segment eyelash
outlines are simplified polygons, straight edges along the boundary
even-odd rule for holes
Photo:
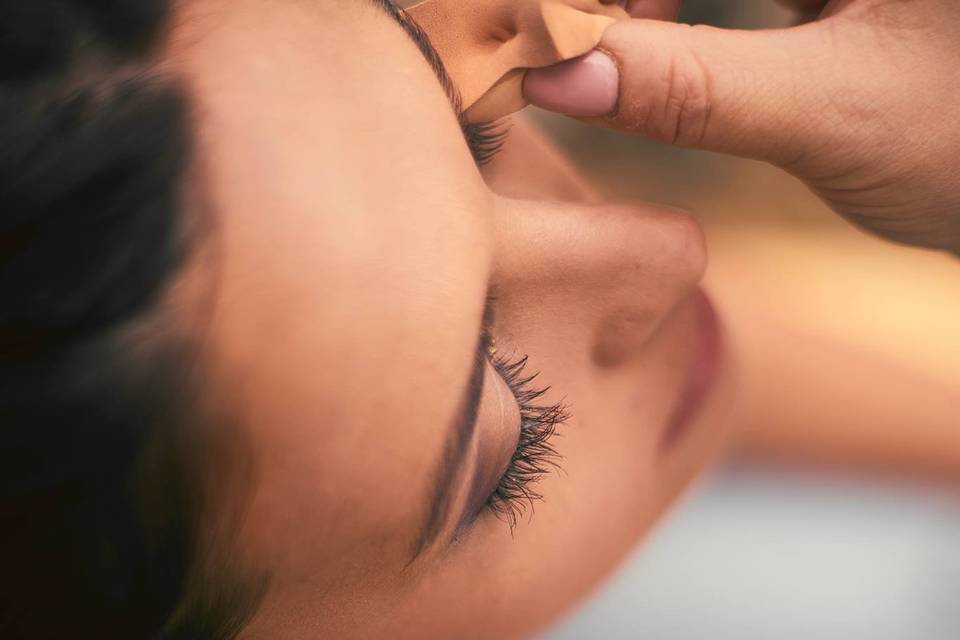
[[[469,148],[477,165],[482,166],[488,163],[501,151],[509,133],[509,121],[505,119],[484,123],[474,123],[462,122],[461,126]]]
[[[564,404],[542,405],[537,402],[550,388],[537,388],[531,386],[538,374],[524,374],[529,359],[526,355],[514,360],[494,354],[490,356],[490,363],[507,384],[516,398],[520,409],[521,422],[518,445],[496,489],[487,500],[486,507],[513,529],[529,507],[532,514],[534,502],[544,499],[533,487],[541,477],[553,469],[560,470],[560,457],[550,442],[558,426],[569,418]]]

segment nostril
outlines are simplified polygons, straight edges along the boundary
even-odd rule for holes
[[[593,362],[599,367],[604,368],[615,367],[630,359],[642,349],[658,326],[659,314],[653,311],[640,311],[635,310],[623,310],[615,313],[599,323],[592,353]]]
[[[500,44],[504,44],[515,38],[518,34],[518,30],[514,24],[507,24],[503,25],[498,25],[491,30],[489,34],[489,39],[494,42]]]

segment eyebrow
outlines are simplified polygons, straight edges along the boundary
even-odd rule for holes
[[[426,516],[413,546],[411,562],[436,541],[443,527],[456,487],[456,477],[460,470],[477,426],[479,407],[484,385],[487,342],[484,333],[478,342],[469,379],[463,390],[455,412],[447,430],[447,435],[439,462],[432,475],[431,487]]]
[[[482,395],[489,337],[484,329],[491,318],[493,300],[488,296],[480,326],[479,337],[473,360],[471,372],[449,426],[439,463],[434,472],[424,521],[414,541],[410,563],[414,562],[423,552],[435,542],[441,531],[454,493],[456,476],[462,465],[470,443],[476,430],[480,402]],[[440,56],[431,43],[428,35],[406,12],[391,0],[371,0],[394,20],[412,40],[434,72],[435,76],[445,92],[458,118],[462,118],[462,99],[448,74]]]
[[[463,116],[463,103],[462,98],[447,71],[440,55],[432,44],[428,35],[411,16],[392,0],[372,0],[373,3],[394,19],[415,44],[432,69],[438,81],[444,90],[459,119]]]

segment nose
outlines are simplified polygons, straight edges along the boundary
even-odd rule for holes
[[[497,198],[495,204],[495,254],[493,284],[499,314],[501,309],[514,320],[537,330],[524,332],[525,339],[562,340],[569,348],[580,349],[598,365],[608,367],[620,364],[639,351],[673,309],[691,296],[706,267],[706,247],[700,225],[686,213],[662,207],[642,206],[562,204]]]

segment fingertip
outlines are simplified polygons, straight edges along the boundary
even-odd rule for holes
[[[547,110],[572,116],[585,117],[603,116],[614,111],[618,102],[620,78],[617,64],[603,51],[595,50],[583,56],[548,67],[528,71],[524,80],[523,90],[526,98],[530,103]]]

